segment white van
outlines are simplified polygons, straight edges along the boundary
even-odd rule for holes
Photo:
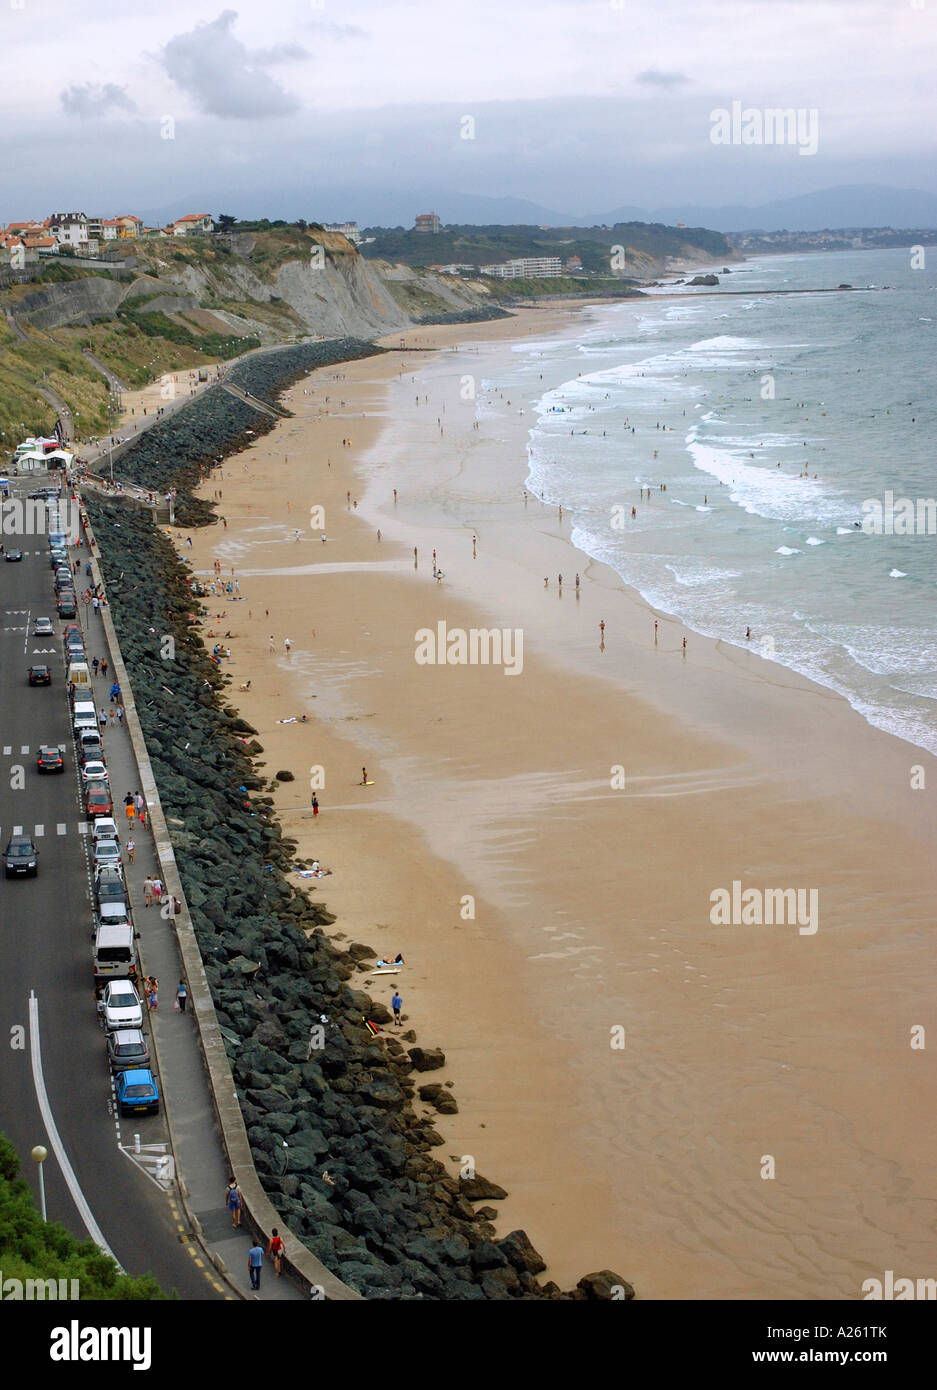
[[[98,717],[94,702],[87,700],[76,700],[72,709],[73,726],[77,738],[83,729],[91,729],[98,730]]]
[[[132,924],[128,921],[109,923],[101,921],[97,926],[94,934],[93,957],[94,981],[105,980],[109,978],[134,978],[136,974],[135,940]]]
[[[74,661],[69,664],[67,674],[67,683],[75,687],[73,699],[78,700],[92,692],[92,686],[90,670],[88,664],[83,661]]]

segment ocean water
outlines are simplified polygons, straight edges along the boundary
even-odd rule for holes
[[[935,363],[937,356],[937,249],[930,248],[928,269],[912,269],[910,251],[846,252],[760,258],[738,265],[710,295],[602,307],[575,336],[515,345],[510,380],[485,384],[479,405],[508,385],[532,403],[536,423],[530,431],[528,490],[565,509],[575,546],[610,565],[653,604],[695,630],[756,651],[841,693],[870,723],[937,754],[937,535],[870,535],[856,529],[866,500],[937,498]],[[863,293],[759,295],[750,291],[833,288],[842,282],[875,288]]]

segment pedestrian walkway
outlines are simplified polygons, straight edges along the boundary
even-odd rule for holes
[[[164,1109],[170,1122],[176,1169],[185,1186],[188,1209],[197,1219],[206,1250],[224,1262],[230,1284],[244,1297],[265,1301],[304,1300],[306,1296],[287,1275],[278,1278],[266,1259],[259,1293],[251,1291],[247,1269],[248,1250],[255,1241],[246,1220],[240,1230],[234,1230],[224,1201],[229,1175],[217,1130],[211,1094],[197,1036],[197,1022],[190,1004],[185,1014],[172,1008],[182,969],[172,919],[162,915],[162,908],[144,906],[143,881],[162,874],[147,816],[147,829],[138,821],[132,826],[136,849],[133,865],[124,862],[124,873],[140,943],[142,971],[160,980],[160,1007],[147,1016],[155,1044]],[[124,796],[142,785],[125,724],[104,730],[104,743],[112,796],[122,812]],[[87,630],[87,659],[107,657],[114,666],[101,623],[91,623]],[[113,678],[99,676],[95,684],[95,704],[104,704]],[[121,841],[125,851],[128,829],[120,817]],[[179,1234],[192,1240],[194,1231]]]

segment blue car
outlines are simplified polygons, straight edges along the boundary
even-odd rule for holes
[[[157,1083],[151,1069],[128,1069],[118,1073],[115,1079],[118,1104],[121,1114],[146,1113],[159,1113],[159,1093]]]

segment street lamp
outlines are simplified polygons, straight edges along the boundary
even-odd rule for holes
[[[47,1222],[46,1200],[45,1195],[43,1169],[42,1165],[48,1156],[48,1153],[45,1147],[41,1145],[32,1147],[31,1156],[38,1166],[41,1212],[43,1222]]]

